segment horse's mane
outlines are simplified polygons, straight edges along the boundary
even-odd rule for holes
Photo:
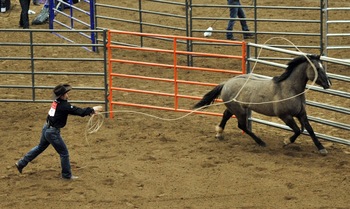
[[[307,60],[304,55],[302,55],[300,56],[295,58],[287,63],[288,67],[287,67],[285,72],[282,75],[273,77],[273,81],[277,83],[282,81],[288,78],[295,68],[295,67],[304,62],[307,61]],[[314,59],[318,59],[321,57],[318,55],[307,55],[308,58],[312,60]]]

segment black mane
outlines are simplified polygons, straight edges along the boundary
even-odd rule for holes
[[[295,67],[304,62],[307,61],[307,60],[304,55],[300,55],[302,56],[297,57],[292,60],[288,62],[286,70],[282,75],[273,77],[273,81],[277,83],[282,81],[288,78],[295,68]],[[308,58],[312,60],[314,59],[318,59],[321,57],[318,55],[307,55]]]

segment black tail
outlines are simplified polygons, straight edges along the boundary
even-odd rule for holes
[[[203,96],[203,98],[193,107],[194,109],[199,108],[204,106],[209,105],[212,103],[214,103],[215,99],[218,98],[224,85],[225,84],[221,84],[217,86],[209,92]]]

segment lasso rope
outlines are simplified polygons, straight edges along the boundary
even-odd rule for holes
[[[98,112],[92,115],[89,120],[86,127],[85,134],[85,140],[90,147],[90,144],[88,139],[88,135],[94,133],[96,133],[102,126],[104,122],[104,114],[109,113],[131,113],[143,115],[157,119],[165,121],[174,121],[179,120],[188,116],[194,113],[195,112],[210,106],[215,106],[225,104],[223,103],[216,103],[218,104],[214,104],[208,105],[195,109],[188,113],[182,116],[175,118],[164,118],[149,114],[143,112],[127,110],[122,110],[103,112]]]
[[[188,113],[182,116],[175,118],[164,118],[149,114],[137,111],[122,110],[103,112],[98,112],[92,115],[89,120],[86,127],[85,136],[86,141],[90,146],[88,139],[88,134],[96,133],[102,126],[104,122],[104,118],[105,118],[104,114],[109,113],[130,113],[139,114],[165,121],[174,121],[179,120],[188,116],[202,109],[212,106],[216,106],[225,104],[233,101],[244,104],[262,104],[275,103],[284,101],[292,99],[301,95],[305,93],[310,90],[310,89],[315,83],[317,79],[318,75],[316,68],[308,57],[304,55],[305,57],[311,65],[316,75],[310,87],[304,91],[298,94],[284,99],[272,101],[262,102],[257,103],[249,102],[245,102],[236,100],[236,99],[242,91],[247,83],[250,79],[258,61],[255,62],[251,72],[248,76],[248,78],[244,84],[233,99],[229,100],[229,101],[206,105],[199,108],[195,109]],[[273,37],[269,39],[263,44],[265,44],[272,40],[276,38],[280,38],[286,40],[291,44],[301,53],[297,46],[287,39],[282,37]],[[257,57],[259,58],[263,48],[261,47]]]
[[[96,132],[100,129],[103,124],[104,120],[104,114],[109,113],[131,113],[144,115],[150,117],[161,120],[166,121],[174,121],[179,120],[188,116],[201,109],[203,109],[209,106],[220,105],[222,104],[220,103],[217,104],[207,105],[196,109],[182,116],[175,118],[164,118],[149,114],[143,112],[127,110],[122,110],[103,112],[99,112],[91,116],[87,124],[85,133],[87,134],[91,134]]]

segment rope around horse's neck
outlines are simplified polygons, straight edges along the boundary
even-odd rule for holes
[[[237,93],[235,97],[229,101],[223,102],[223,104],[228,103],[233,101],[238,103],[250,105],[254,104],[255,105],[265,104],[276,103],[286,101],[300,96],[304,94],[308,91],[309,91],[312,86],[314,86],[315,83],[318,77],[318,73],[316,68],[309,58],[305,55],[302,55],[305,57],[312,67],[315,73],[315,77],[313,81],[312,82],[311,86],[307,88],[302,92],[287,98],[277,100],[262,102],[246,102],[237,100],[237,98],[243,90],[246,85],[250,79],[253,74],[255,68],[257,63],[258,58],[259,58],[263,48],[261,47],[258,54],[257,59],[255,62],[251,71],[252,72],[248,74],[248,77],[245,82]],[[277,38],[283,39],[290,43],[292,45],[300,52],[302,51],[293,43],[289,40],[283,37],[273,37],[269,39],[262,45],[264,45],[270,41]]]

